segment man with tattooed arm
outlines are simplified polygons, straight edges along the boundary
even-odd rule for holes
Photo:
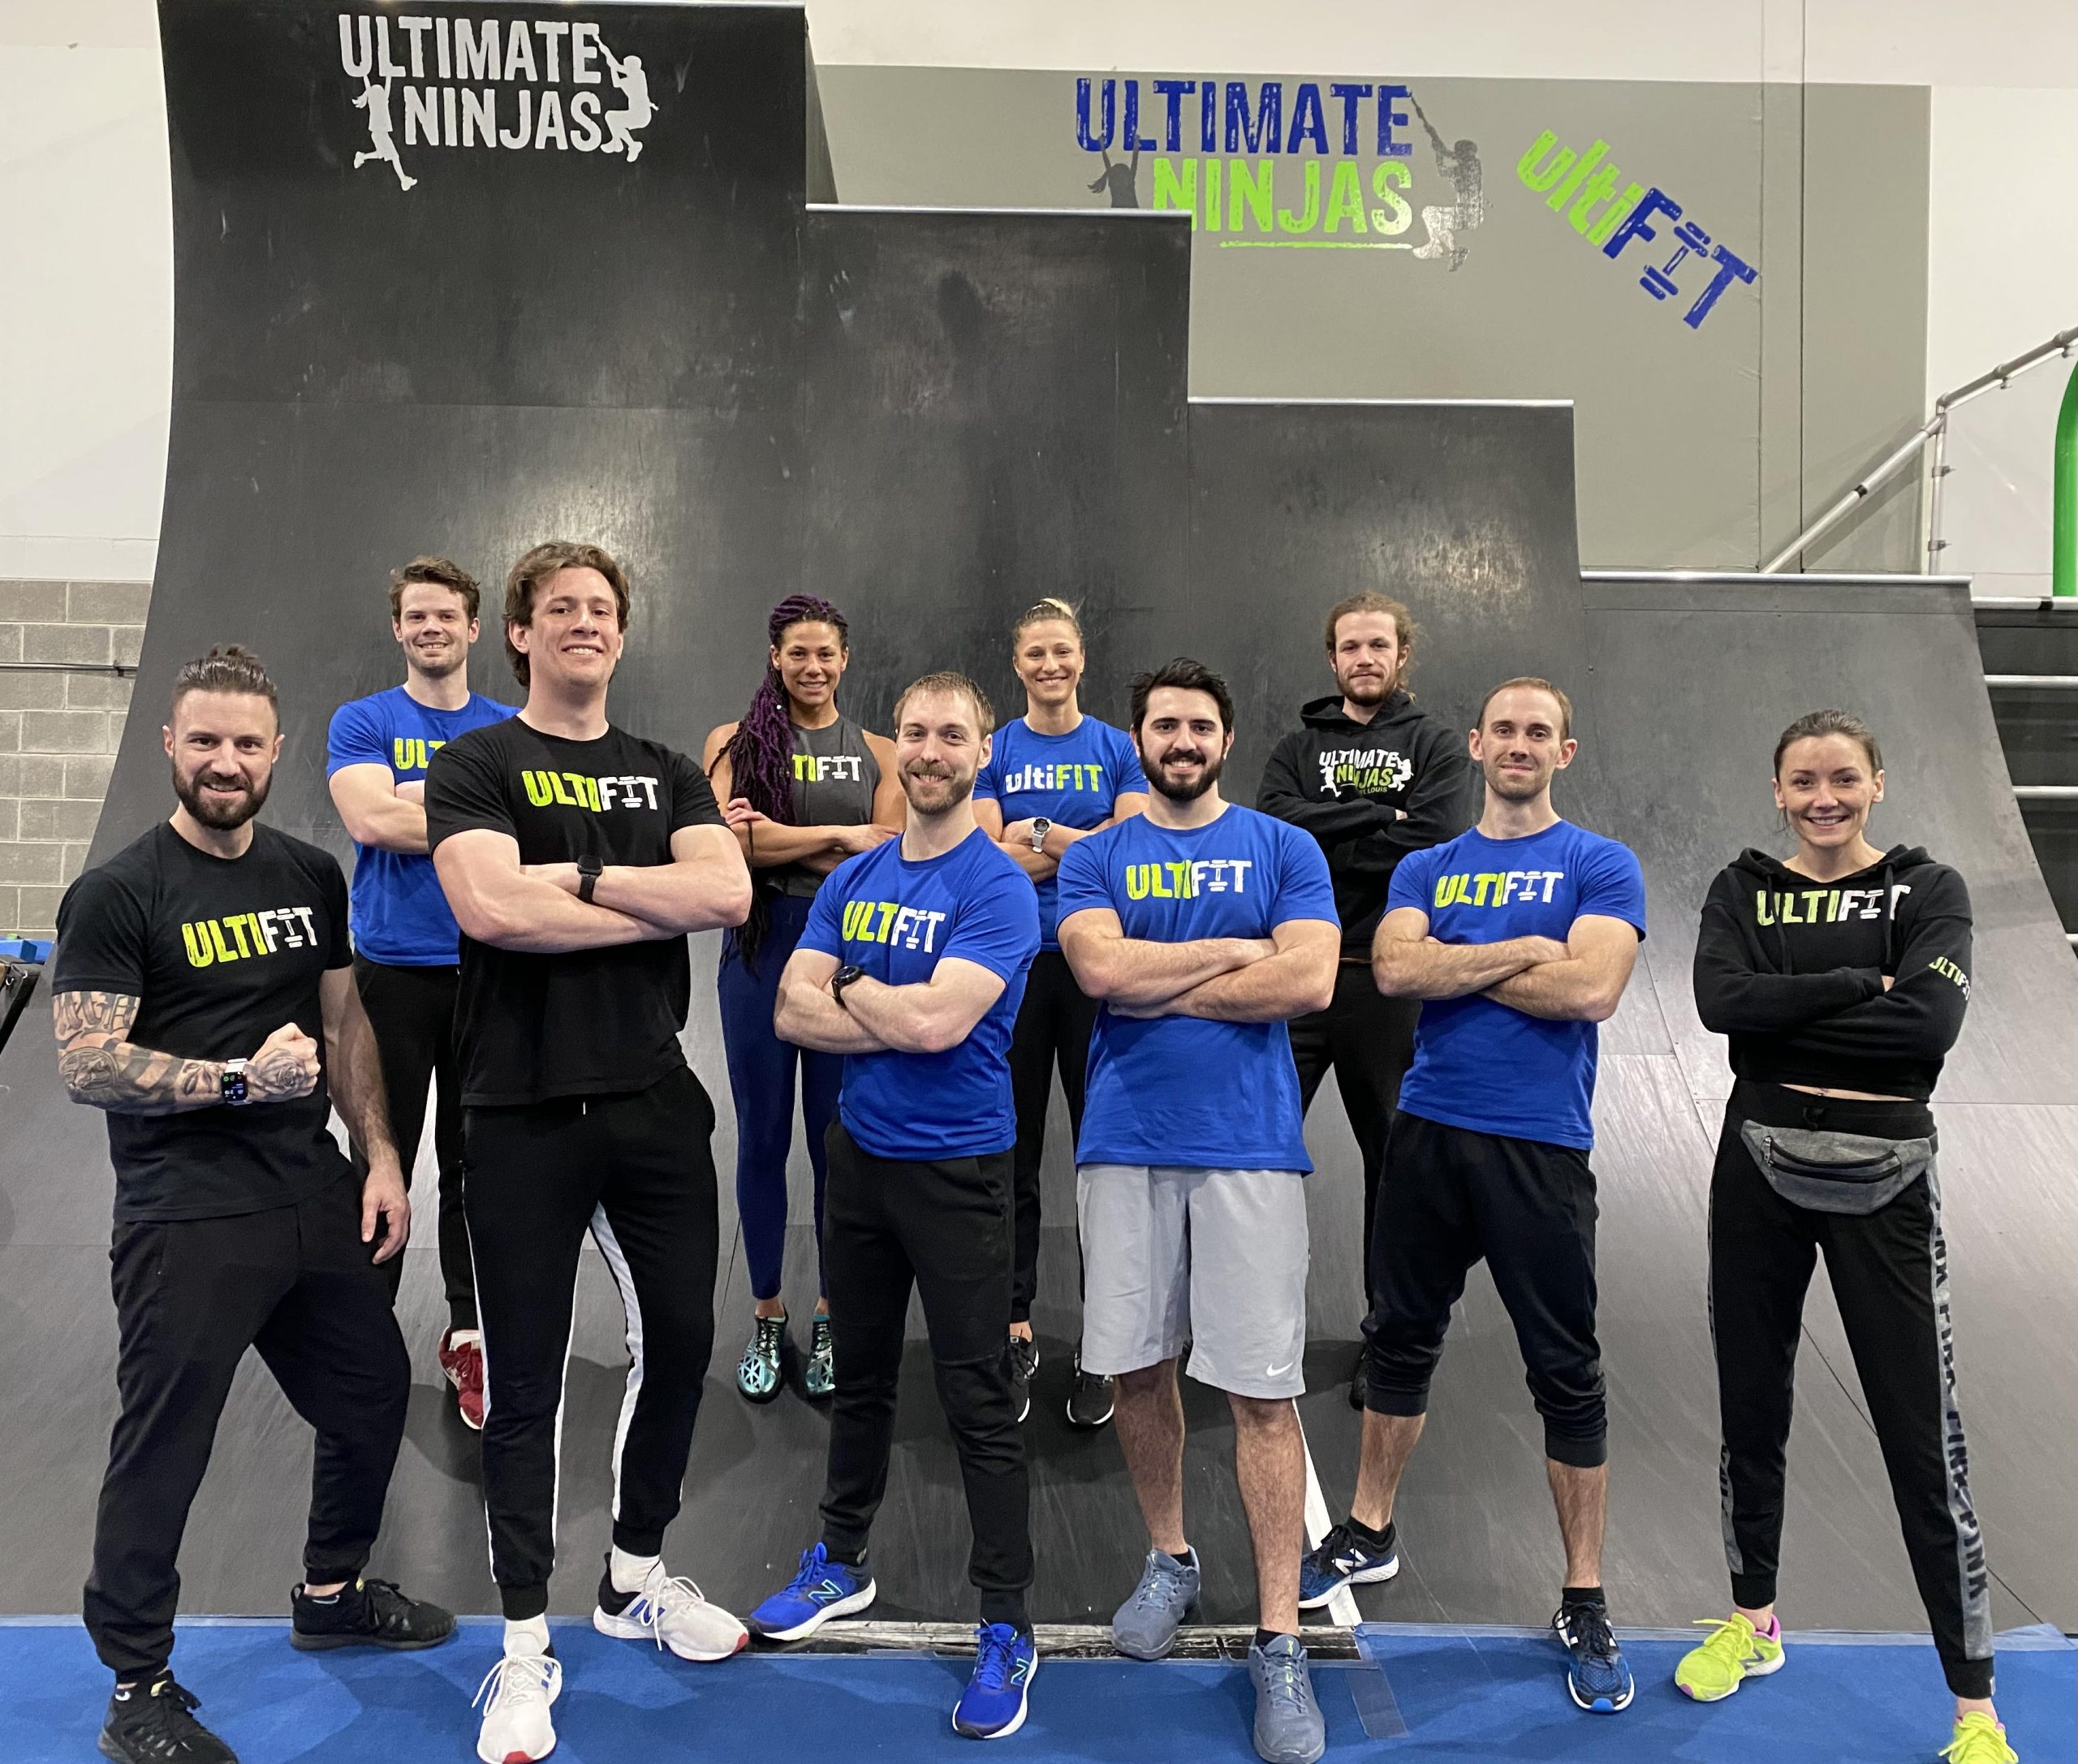
[[[170,1673],[180,1542],[234,1374],[248,1347],[256,1347],[291,1404],[317,1433],[304,1581],[292,1593],[294,1645],[427,1648],[449,1638],[453,1617],[384,1581],[363,1579],[404,1427],[410,1368],[382,1267],[404,1249],[411,1212],[387,1119],[376,1042],[354,986],[344,877],[328,853],[257,822],[282,744],[276,690],[257,658],[235,645],[187,665],[177,676],[165,740],[178,804],[171,817],[73,884],[60,908],[52,998],[61,1075],[72,1099],[106,1112],[117,1184],[111,1252],[120,1404],[99,1504],[84,1617],[101,1658],[117,1679],[99,1746],[119,1763],[235,1764],[234,1753],[194,1717],[196,1700]],[[369,1167],[361,1183],[328,1129],[335,1104]]]

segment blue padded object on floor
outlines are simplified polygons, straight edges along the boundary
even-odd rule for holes
[[[1632,1708],[1617,1717],[1583,1714],[1567,1701],[1558,1646],[1537,1632],[1375,1625],[1362,1632],[1377,1667],[1338,1662],[1314,1670],[1333,1760],[1446,1758],[1459,1764],[1929,1764],[1947,1737],[1949,1705],[1929,1642],[1905,1637],[1791,1637],[1788,1667],[1716,1706],[1692,1705],[1671,1686],[1671,1671],[1691,1638],[1660,1634],[1623,1637],[1640,1687]],[[628,1759],[806,1764],[832,1758],[979,1762],[973,1743],[953,1735],[949,1719],[969,1663],[953,1658],[751,1653],[718,1665],[690,1666],[655,1648],[608,1641],[579,1619],[552,1626],[567,1684],[555,1709],[560,1764],[623,1764]],[[341,1764],[468,1764],[477,1728],[468,1701],[500,1645],[494,1620],[466,1620],[455,1642],[422,1654],[296,1654],[281,1620],[202,1620],[179,1625],[175,1673],[203,1701],[200,1714],[252,1764],[338,1759]],[[1242,1664],[1050,1660],[1035,1681],[1028,1722],[993,1764],[1250,1764],[1251,1689]],[[0,1758],[8,1764],[88,1764],[110,1684],[75,1620],[0,1620]],[[2078,1753],[2078,1649],[2051,1630],[2001,1637],[1998,1671],[2001,1710],[2024,1764],[2063,1764]],[[1383,1671],[1408,1732],[1403,1739],[1370,1739],[1359,1716],[1364,1675]]]

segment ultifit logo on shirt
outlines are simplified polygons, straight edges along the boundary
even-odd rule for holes
[[[1566,874],[1563,870],[1524,870],[1490,873],[1461,873],[1438,877],[1433,892],[1433,904],[1438,908],[1454,904],[1498,908],[1516,900],[1552,902],[1554,886]]]
[[[193,968],[204,968],[214,964],[274,955],[279,950],[314,947],[318,942],[313,909],[304,906],[242,913],[183,924],[181,929],[187,959]]]
[[[427,769],[432,754],[446,744],[442,740],[419,738],[394,737],[392,743],[394,769],[400,771]]]
[[[354,170],[372,163],[388,164],[405,192],[418,182],[404,164],[403,150],[419,148],[574,151],[624,156],[632,165],[643,149],[636,135],[657,114],[640,57],[616,58],[593,22],[554,19],[449,18],[386,13],[338,15],[341,67],[349,80],[359,83],[349,101],[365,115],[370,147],[354,155]],[[621,101],[610,108],[609,85]]]
[[[1882,916],[1884,898],[1882,888],[1839,890],[1813,889],[1792,891],[1758,891],[1753,898],[1757,922],[1762,926],[1840,923],[1851,917],[1873,921]],[[1896,897],[1912,892],[1910,884],[1892,884],[1893,907]]]
[[[794,779],[800,783],[817,783],[846,780],[863,783],[863,756],[837,755],[823,756],[796,753],[792,756]]]
[[[574,773],[523,769],[521,777],[529,802],[536,807],[567,806],[601,813],[617,808],[659,808],[658,778],[653,776],[622,775],[593,778]]]
[[[1097,763],[1027,764],[1002,778],[999,788],[1002,794],[1042,791],[1102,792],[1104,784],[1104,769]]]
[[[891,901],[856,900],[845,904],[841,924],[843,941],[893,945],[899,942],[907,948],[934,953],[935,931],[948,916],[942,911],[912,908]]]
[[[1208,893],[1232,891],[1238,895],[1245,892],[1245,872],[1253,866],[1253,860],[1202,860],[1127,865],[1124,880],[1130,899],[1191,899]]]
[[[1403,790],[1412,777],[1412,762],[1395,750],[1375,748],[1323,751],[1317,757],[1325,791],[1331,794],[1347,787],[1369,794],[1384,794]]]

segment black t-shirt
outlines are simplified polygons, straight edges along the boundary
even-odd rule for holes
[[[684,1063],[678,1039],[690,1002],[690,962],[684,938],[554,954],[508,951],[481,943],[463,934],[456,1024],[463,1063],[462,1102],[472,1106],[524,1105],[558,1097],[621,1093],[647,1088]],[[524,865],[571,862],[591,853],[604,865],[657,866],[670,861],[670,837],[681,827],[724,824],[711,789],[697,765],[682,753],[610,727],[604,736],[585,742],[544,734],[518,718],[463,734],[438,751],[427,773],[425,798],[429,849],[463,831],[485,827],[514,837]]]
[[[346,882],[337,862],[323,850],[261,824],[244,856],[227,860],[197,850],[163,822],[72,884],[61,904],[51,991],[107,993],[140,998],[139,1013],[126,1038],[135,1045],[185,1059],[220,1060],[252,1056],[272,1033],[291,1020],[323,1046],[320,977],[351,964]],[[330,1093],[322,1070],[314,1091],[304,1098],[155,1115],[107,1114],[118,1221],[187,1219],[242,1214],[296,1202],[350,1169],[328,1129]]]

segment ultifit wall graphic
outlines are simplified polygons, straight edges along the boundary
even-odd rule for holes
[[[1222,236],[1222,248],[1397,250],[1459,269],[1486,214],[1479,144],[1470,138],[1447,139],[1407,84],[1378,81],[1248,80],[1203,77],[1119,78],[1079,78],[1076,86],[1076,143],[1102,162],[1090,190],[1109,194],[1113,206],[1190,211],[1195,228]],[[1416,195],[1416,143],[1433,162],[1433,186]]]
[[[390,13],[341,15],[338,18],[341,69],[358,84],[349,101],[365,114],[370,146],[354,157],[354,168],[386,164],[404,192],[417,183],[404,156],[416,147],[596,152],[637,160],[643,147],[636,135],[656,114],[640,56],[615,57],[593,22],[561,19],[483,19]]]

